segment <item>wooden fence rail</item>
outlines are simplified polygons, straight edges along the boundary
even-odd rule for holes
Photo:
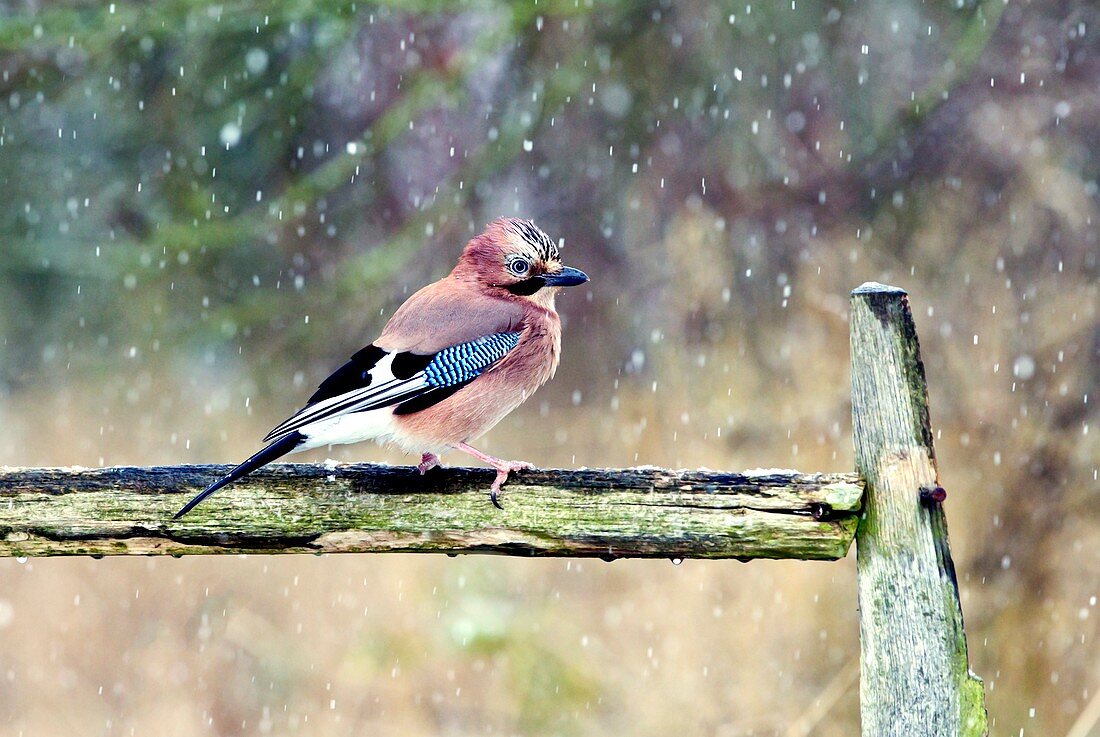
[[[854,474],[808,475],[786,472],[739,474],[646,469],[516,472],[505,490],[502,512],[488,502],[492,471],[459,468],[435,469],[422,478],[414,468],[373,465],[277,464],[266,468],[229,487],[179,521],[171,518],[182,503],[230,468],[219,466],[89,469],[0,469],[0,555],[61,555],[374,552],[492,553],[531,556],[835,559],[845,557],[855,533],[862,486]]]
[[[856,538],[861,644],[861,708],[863,737],[946,735],[976,737],[987,732],[982,682],[970,672],[957,585],[942,502],[946,496],[935,463],[924,368],[906,292],[870,282],[852,292],[851,330],[853,430],[857,474],[803,474],[787,471],[733,473],[639,469],[519,472],[507,485],[503,512],[490,505],[486,493],[493,473],[475,469],[438,469],[421,478],[414,469],[365,464],[345,465],[288,464],[271,466],[226,489],[182,520],[171,520],[180,504],[228,468],[215,466],[85,469],[0,469],[0,556],[151,554],[381,552],[495,553],[525,556],[841,559]]]

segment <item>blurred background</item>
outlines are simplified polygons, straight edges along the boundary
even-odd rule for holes
[[[866,279],[909,289],[928,371],[932,415],[975,671],[985,678],[994,735],[1100,735],[1100,481],[1100,336],[1097,224],[1100,211],[1100,8],[1095,3],[950,0],[683,2],[336,0],[97,2],[0,1],[0,463],[14,466],[237,462],[335,367],[374,336],[407,294],[448,272],[465,241],[497,214],[535,218],[593,282],[563,295],[564,357],[557,378],[485,439],[486,450],[551,466],[791,467],[814,472],[852,469],[846,295]],[[858,733],[858,640],[853,557],[839,564],[537,560],[395,556],[0,560],[0,734],[5,735],[850,735]],[[401,455],[366,446],[312,452],[308,459],[410,461]]]

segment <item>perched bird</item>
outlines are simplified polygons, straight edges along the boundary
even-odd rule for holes
[[[498,459],[468,445],[498,423],[554,375],[559,361],[561,327],[554,300],[559,288],[588,282],[586,273],[561,264],[557,245],[529,220],[497,218],[467,244],[451,274],[413,294],[393,315],[375,342],[359,351],[322,383],[303,408],[272,430],[264,440],[270,443],[192,499],[174,516],[178,519],[215,491],[284,455],[321,446],[372,440],[422,455],[418,468],[422,474],[440,463],[439,454],[452,449],[462,451],[497,469],[489,498],[499,509],[498,492],[511,471],[532,467],[528,463]]]

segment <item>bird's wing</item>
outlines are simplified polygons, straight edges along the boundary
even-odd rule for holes
[[[419,354],[433,354],[445,348],[497,333],[522,331],[524,312],[518,301],[502,299],[480,291],[476,285],[453,276],[449,276],[425,287],[413,294],[396,311],[374,344],[388,351],[409,351]]]
[[[323,382],[305,407],[271,431],[264,441],[276,440],[301,429],[308,436],[307,425],[338,416],[396,405],[395,414],[408,414],[428,407],[452,394],[498,362],[519,343],[521,332],[495,333],[446,347],[434,353],[389,352],[373,345],[358,352],[344,365]]]

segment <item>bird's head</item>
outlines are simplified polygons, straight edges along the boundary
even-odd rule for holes
[[[482,286],[505,291],[510,294],[542,303],[551,304],[553,295],[560,287],[573,286],[588,282],[588,277],[582,271],[562,265],[557,244],[529,220],[501,217],[491,222],[482,234],[472,239],[464,249],[454,273],[458,276],[477,280]]]

